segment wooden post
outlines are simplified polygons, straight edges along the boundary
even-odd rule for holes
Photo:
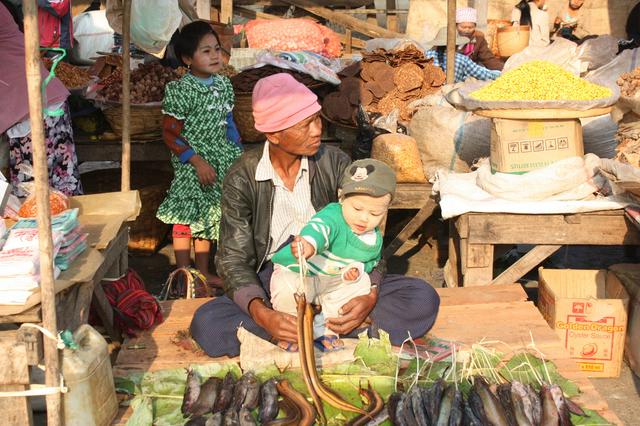
[[[43,103],[41,88],[41,83],[39,45],[38,12],[35,0],[28,0],[23,2],[25,46],[25,57],[32,145],[39,242],[40,284],[43,327],[49,330],[53,335],[57,335],[53,262],[53,252],[47,159],[44,134]],[[48,387],[59,387],[60,368],[58,355],[57,342],[50,339],[44,339],[45,382]],[[47,425],[52,426],[62,425],[61,412],[61,394],[57,392],[51,395],[46,396],[47,414]]]
[[[121,191],[130,191],[131,162],[130,118],[130,30],[131,8],[131,0],[124,0],[123,31],[123,48],[122,91],[122,150],[121,173]]]
[[[446,61],[447,65],[446,70],[447,84],[453,84],[455,81],[455,73],[456,33],[457,31],[455,22],[456,8],[456,0],[447,0],[447,40]]]
[[[233,0],[221,0],[220,18],[220,22],[224,24],[232,24],[233,16]]]

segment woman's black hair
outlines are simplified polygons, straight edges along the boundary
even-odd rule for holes
[[[530,5],[529,5],[527,0],[521,0],[515,7],[519,9],[521,12],[520,25],[527,25],[531,26],[532,25]]]
[[[184,63],[182,57],[192,58],[201,39],[208,34],[213,34],[220,45],[220,40],[218,35],[212,27],[207,22],[201,21],[195,21],[186,25],[182,28],[177,36],[174,48],[177,59]]]

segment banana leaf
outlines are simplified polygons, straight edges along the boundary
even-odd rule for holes
[[[153,424],[153,411],[151,398],[138,396],[131,401],[131,405],[133,413],[129,418],[126,424],[128,426],[147,426]]]
[[[544,382],[551,383],[559,385],[567,397],[573,397],[579,395],[580,391],[578,387],[559,373],[556,366],[553,362],[541,359],[528,353],[522,353],[513,356],[499,372],[504,378],[511,381],[516,380],[526,384],[530,384],[538,390],[540,378]]]
[[[572,425],[577,426],[613,426],[613,424],[609,422],[593,410],[583,409],[586,415],[585,417],[576,415],[572,413],[571,416],[571,421]]]

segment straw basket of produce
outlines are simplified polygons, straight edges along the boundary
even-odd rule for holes
[[[529,43],[530,30],[529,26],[505,26],[497,29],[497,42],[499,53],[501,57],[509,57],[521,51],[527,47]]]
[[[157,62],[142,64],[131,73],[130,86],[131,93],[130,135],[160,135],[162,126],[161,102],[163,98],[165,85],[170,82],[176,80],[180,77],[180,73]],[[120,70],[115,70],[112,74],[105,78],[99,83],[103,86],[98,93],[106,108],[102,111],[111,126],[115,134],[122,136],[122,75]]]
[[[162,127],[162,108],[161,103],[156,102],[148,104],[131,104],[130,109],[130,134],[133,136],[160,136]],[[103,111],[104,116],[116,135],[122,136],[123,125],[122,118],[122,103],[106,103],[107,107]]]

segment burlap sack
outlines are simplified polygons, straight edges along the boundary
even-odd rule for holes
[[[372,146],[371,157],[387,164],[396,172],[397,183],[427,183],[420,157],[420,153],[415,139],[407,135],[390,133],[381,135],[375,138]]]

